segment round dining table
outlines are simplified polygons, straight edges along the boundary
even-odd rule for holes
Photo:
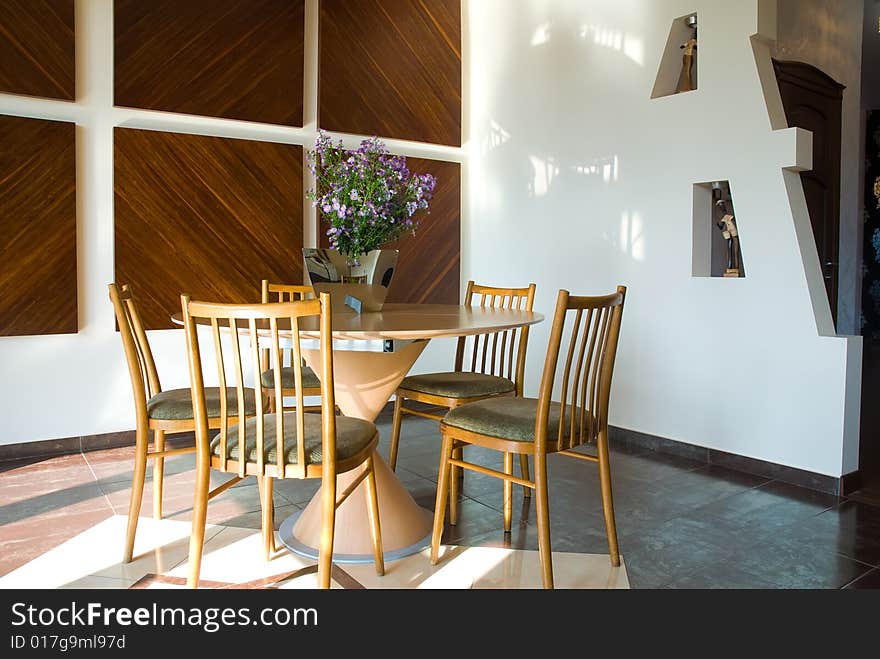
[[[332,316],[334,356],[334,385],[336,404],[344,415],[374,421],[431,339],[489,334],[526,327],[544,320],[543,314],[522,310],[473,306],[386,303],[380,312],[337,311]],[[391,561],[418,552],[430,544],[432,519],[430,512],[418,506],[404,486],[377,452],[374,461],[385,561]],[[373,556],[364,488],[359,488],[337,509],[333,560],[340,563],[372,562]],[[280,541],[292,552],[317,559],[321,524],[321,499],[319,490],[304,509],[285,519],[279,530]],[[303,358],[321,381],[323,377],[319,349],[302,345]],[[318,338],[318,318],[306,318],[300,324],[301,339]],[[342,492],[358,475],[353,471],[338,476],[337,488]],[[181,324],[181,317],[178,312],[171,318]]]

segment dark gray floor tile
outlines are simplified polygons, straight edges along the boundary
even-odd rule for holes
[[[757,577],[784,588],[804,588],[808,589],[825,588],[841,588],[871,570],[871,566],[858,562],[832,551],[826,551],[795,538],[782,538],[766,544],[755,545],[735,554],[729,561],[740,569]]]
[[[621,480],[636,482],[654,482],[685,473],[706,466],[705,463],[681,457],[657,453],[640,453],[638,454],[617,454],[610,459],[611,464],[612,476]]]
[[[840,505],[788,527],[777,536],[798,540],[822,551],[839,553],[854,560],[876,566],[880,566],[880,509],[858,502],[848,501]]]
[[[722,564],[700,570],[673,580],[665,584],[663,588],[674,589],[730,589],[743,590],[766,589],[778,589],[779,586],[754,575],[739,569],[734,565]]]
[[[744,532],[753,534],[772,533],[827,510],[841,501],[838,497],[808,490],[775,481],[725,498],[701,507],[695,512],[695,516],[714,518],[721,521],[731,532]]]

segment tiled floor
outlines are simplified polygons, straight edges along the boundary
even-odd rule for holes
[[[632,588],[880,588],[880,508],[684,459],[649,452],[618,449],[612,454],[612,471],[620,544]],[[132,448],[121,448],[49,459],[0,464],[0,575],[6,574],[107,519],[127,512]],[[554,553],[607,554],[596,469],[589,464],[557,456],[550,459],[551,521]],[[458,526],[447,528],[443,542],[463,546],[537,550],[534,506],[524,505],[521,488],[514,487],[514,531],[506,538],[501,527],[501,483],[490,477],[467,472]],[[410,418],[405,421],[397,472],[420,506],[433,510],[440,435],[432,421]],[[227,491],[209,504],[208,523],[228,527],[259,529],[259,500],[255,483],[249,479]],[[168,520],[188,521],[193,483],[193,456],[185,455],[166,460],[165,510]],[[276,487],[276,524],[308,502],[317,487],[317,482],[279,481]],[[378,422],[383,439],[379,451],[386,456],[390,419],[384,414]],[[149,479],[142,514],[148,517],[153,509]]]
[[[0,588],[184,588],[188,570],[188,540],[191,528],[189,522],[143,519],[139,525],[134,560],[127,564],[120,563],[119,544],[125,530],[126,518],[116,514],[0,578]],[[540,559],[538,552],[496,547],[469,547],[444,545],[438,566],[430,565],[429,550],[387,563],[384,576],[376,576],[374,563],[334,565],[332,587],[362,589],[536,589],[541,587]],[[315,562],[282,549],[264,561],[261,532],[255,529],[212,525],[208,527],[201,569],[201,587],[227,587],[252,588],[270,584],[282,588],[313,588],[317,586]],[[554,575],[557,588],[580,589],[629,589],[625,566],[611,567],[607,554],[593,554],[554,552]]]

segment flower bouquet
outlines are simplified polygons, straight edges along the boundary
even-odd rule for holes
[[[317,210],[330,245],[330,250],[308,248],[304,250],[306,265],[313,288],[318,292],[328,283],[339,283],[369,287],[357,290],[347,289],[344,293],[370,310],[380,310],[397,260],[397,251],[380,249],[407,234],[415,233],[421,213],[428,213],[436,182],[431,174],[417,174],[409,171],[405,157],[390,154],[382,141],[375,137],[362,141],[358,149],[346,150],[341,141],[335,145],[327,134],[320,132],[314,150],[307,151],[307,163],[316,181],[316,187],[305,192]]]

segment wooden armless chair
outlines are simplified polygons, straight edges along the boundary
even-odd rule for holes
[[[279,302],[291,302],[314,298],[314,292],[311,286],[298,285],[274,284],[262,279],[261,290],[261,303]],[[284,348],[282,352],[281,363],[281,377],[284,396],[289,398],[295,396],[296,392],[292,350]],[[321,384],[314,372],[304,363],[300,363],[303,391],[303,396],[321,396]],[[274,371],[271,367],[270,349],[261,350],[261,381],[264,388],[271,389],[274,385]],[[270,398],[271,411],[274,411],[275,398]],[[320,405],[305,408],[311,410],[320,410]],[[292,366],[283,366],[285,360]],[[289,407],[285,410],[294,408]]]
[[[164,459],[170,456],[194,452],[195,446],[171,449],[165,449],[165,433],[193,432],[195,428],[190,389],[177,389],[163,391],[147,337],[135,304],[130,286],[111,283],[109,287],[109,295],[113,304],[126,358],[134,397],[136,417],[136,436],[135,459],[123,562],[131,562],[144,489],[147,459],[153,459],[153,517],[162,519],[162,506]],[[220,414],[228,415],[233,423],[239,418],[237,400],[226,406],[217,388],[206,389],[206,410],[209,428],[220,428]],[[254,389],[245,392],[242,414],[252,417],[256,412],[256,401]],[[149,451],[149,436],[151,430],[153,435],[153,450]],[[223,485],[224,491],[238,481],[232,481]]]
[[[335,416],[330,295],[325,293],[313,300],[255,305],[218,304],[192,301],[185,295],[181,297],[186,334],[193,404],[196,422],[196,489],[189,554],[188,587],[198,586],[204,539],[211,468],[243,477],[256,476],[264,482],[261,488],[264,547],[268,553],[274,542],[272,484],[274,478],[321,478],[321,530],[318,564],[319,587],[330,588],[336,510],[363,481],[367,488],[368,510],[377,574],[385,574],[373,462],[373,453],[379,440],[375,424],[361,419]],[[253,419],[239,418],[236,427],[223,421],[217,434],[209,432],[207,401],[197,324],[197,319],[208,323],[216,359],[216,373],[222,387],[226,387],[227,372],[235,373],[229,389],[236,392],[236,410],[245,396],[244,367],[249,361],[254,373],[262,373],[257,337],[258,331],[270,341],[273,357],[274,381],[268,389],[258,377],[258,392],[275,398],[275,410],[283,410],[284,387],[281,376],[279,328],[290,333],[294,363],[301,364],[300,321],[308,317],[320,318],[320,356],[324,375],[321,414],[306,414],[303,405],[304,388],[301,369],[293,369],[296,404],[294,412],[264,413],[260,408]],[[358,468],[361,474],[337,497],[336,475]],[[245,330],[249,339],[248,350],[242,350],[238,341]],[[221,342],[221,330],[232,335],[227,348]]]
[[[389,464],[392,470],[396,470],[402,415],[413,415],[440,421],[447,410],[469,403],[493,397],[522,396],[524,370],[529,331],[528,325],[520,329],[518,342],[516,329],[490,334],[459,338],[453,372],[423,374],[406,377],[396,391],[390,447]],[[532,311],[535,292],[535,283],[523,288],[502,288],[478,285],[469,280],[463,305]],[[442,408],[442,413],[406,408],[406,399]],[[528,479],[528,458],[523,453],[520,457],[520,465],[523,478]],[[459,473],[451,481],[452,497],[458,496]],[[530,497],[530,490],[524,487],[525,496]],[[470,359],[465,358],[470,343]]]
[[[612,498],[608,443],[608,410],[612,377],[626,290],[622,285],[614,294],[597,297],[573,297],[565,289],[559,292],[538,398],[493,398],[458,407],[450,411],[441,423],[443,441],[431,547],[431,563],[437,564],[449,488],[450,472],[453,466],[472,470],[503,479],[505,492],[503,512],[505,530],[509,530],[511,517],[510,494],[513,482],[535,490],[542,579],[545,588],[553,588],[553,579],[548,496],[547,454],[557,453],[598,464],[606,529],[612,566],[620,565]],[[504,452],[504,473],[464,461],[455,452],[464,445],[475,445]],[[573,312],[561,386],[561,403],[551,401],[568,313]],[[530,455],[534,458],[534,480],[513,476],[513,454]],[[597,449],[595,457],[572,449],[595,441]],[[449,501],[450,513],[458,503],[452,497]]]

